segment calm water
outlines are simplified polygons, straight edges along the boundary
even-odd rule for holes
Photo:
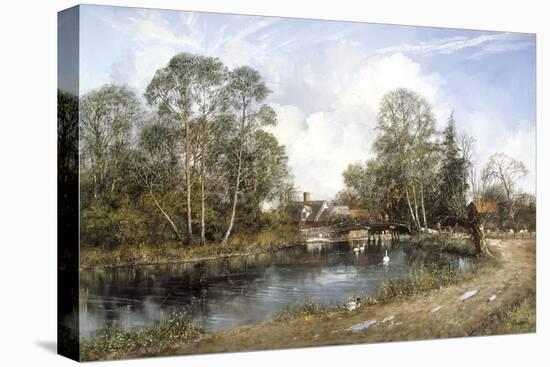
[[[370,295],[387,279],[405,277],[418,270],[426,260],[412,253],[407,243],[393,244],[389,242],[368,246],[365,251],[357,254],[352,249],[357,243],[311,244],[291,248],[275,253],[210,261],[194,264],[189,263],[158,266],[129,267],[105,270],[83,271],[81,275],[81,334],[86,337],[108,324],[115,324],[126,329],[148,326],[176,311],[185,312],[198,326],[210,331],[230,328],[271,318],[298,300],[312,299],[326,306],[341,304],[347,297]],[[468,263],[464,258],[445,258],[446,263],[464,270]],[[388,266],[380,265],[386,249],[392,261]]]

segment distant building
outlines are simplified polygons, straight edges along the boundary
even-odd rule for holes
[[[327,200],[310,200],[310,194],[307,192],[303,192],[303,201],[295,201],[290,203],[289,208],[294,222],[301,227],[311,227],[330,224],[343,220],[350,219],[352,216],[350,209],[346,206],[338,206],[330,204]]]

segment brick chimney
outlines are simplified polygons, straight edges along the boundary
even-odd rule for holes
[[[303,197],[304,205],[307,204],[310,200],[310,193],[308,192],[303,192]]]

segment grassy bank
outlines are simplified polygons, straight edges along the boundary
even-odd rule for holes
[[[237,233],[232,236],[227,246],[223,247],[217,242],[203,245],[193,244],[185,246],[175,243],[170,243],[157,246],[150,246],[146,244],[120,246],[110,249],[82,247],[80,254],[80,268],[87,269],[98,267],[111,267],[137,265],[158,264],[189,261],[196,261],[228,256],[235,256],[276,251],[300,242],[299,232],[294,228],[288,227],[276,230],[265,230],[254,233]]]
[[[151,328],[126,331],[116,327],[108,327],[99,332],[93,339],[82,342],[80,350],[81,352],[81,359],[85,361],[117,358],[119,355],[152,348],[165,348],[176,343],[184,342],[191,339],[195,339],[203,334],[202,330],[186,319],[184,315],[176,313],[165,320],[159,321]]]
[[[138,329],[130,331],[124,331],[116,327],[108,327],[102,330],[92,339],[84,342],[81,347],[81,351],[83,360],[111,359],[145,350],[163,350],[181,342],[194,341],[212,333],[206,334],[187,319],[181,314],[174,314],[169,319],[159,322],[149,329]],[[391,280],[384,283],[377,291],[374,296],[363,297],[363,303],[365,307],[397,301],[421,294],[433,289],[458,283],[462,280],[471,277],[474,273],[467,275],[458,273],[448,269],[441,269],[431,268],[410,278]],[[346,300],[342,300],[341,304],[330,307],[325,307],[308,298],[290,305],[270,321],[275,323],[302,320],[319,319],[323,322],[328,321],[338,315],[344,315],[349,313],[342,307]],[[479,266],[475,272],[483,268]]]
[[[469,237],[453,235],[451,234],[442,233],[440,234],[419,234],[411,237],[411,248],[427,251],[430,251],[442,253],[442,252],[472,257],[477,255],[474,244]]]
[[[327,314],[331,310],[328,308],[326,308],[318,304],[315,300],[308,299],[306,300],[299,301],[289,306],[284,310],[273,318],[273,321],[287,321],[292,320],[298,318],[304,318],[319,317]]]
[[[94,340],[83,346],[83,355],[90,359],[122,358],[161,355],[189,354],[254,350],[387,341],[426,339],[475,335],[490,335],[508,333],[533,332],[535,325],[535,266],[535,247],[532,241],[494,242],[491,247],[496,258],[476,259],[471,271],[465,273],[457,272],[448,267],[428,267],[406,279],[392,280],[383,284],[373,296],[364,298],[361,307],[351,313],[339,305],[324,307],[309,299],[292,305],[271,320],[257,324],[241,326],[230,330],[204,334],[190,326],[192,331],[175,341],[163,337],[158,331],[148,338],[119,331],[100,335],[101,341]],[[350,327],[369,321],[376,321],[367,331],[351,332]],[[458,301],[458,297],[471,290],[477,290],[476,294],[464,302]],[[138,340],[157,340],[143,344]],[[497,299],[488,301],[495,294]]]
[[[475,335],[493,335],[508,334],[531,333],[536,331],[536,298],[535,294],[531,294],[524,298],[514,303],[503,307],[496,313],[490,317],[480,329],[475,332]]]

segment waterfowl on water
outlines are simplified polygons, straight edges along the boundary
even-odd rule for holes
[[[349,311],[353,311],[360,307],[361,303],[361,298],[356,298],[355,300],[347,302],[345,305],[345,308]]]
[[[356,247],[352,250],[357,253],[360,251],[358,247]]]
[[[389,264],[390,260],[389,255],[388,257],[387,249],[385,252],[385,256],[383,258],[383,264]]]

